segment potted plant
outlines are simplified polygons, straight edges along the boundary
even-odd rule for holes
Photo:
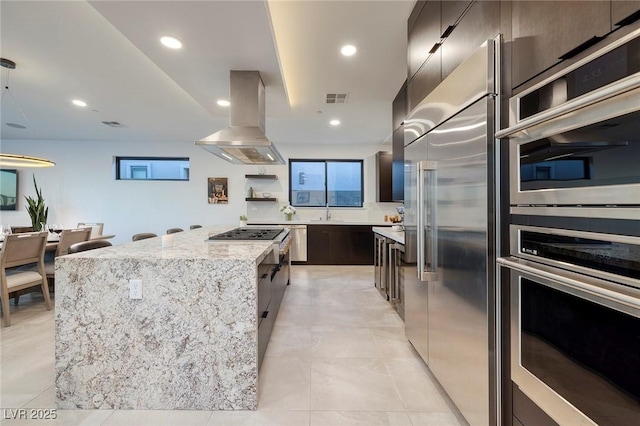
[[[247,226],[247,221],[248,219],[246,215],[240,215],[240,226]]]
[[[280,211],[284,213],[286,217],[287,222],[288,221],[292,220],[292,216],[296,213],[296,209],[292,206],[291,205],[287,205],[280,208]]]
[[[33,175],[33,180],[37,198],[37,200],[30,196],[25,196],[27,203],[27,210],[32,222],[33,231],[38,232],[45,230],[48,214],[48,207],[45,206],[45,201],[35,179],[35,175]]]

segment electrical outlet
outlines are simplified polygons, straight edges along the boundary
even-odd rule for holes
[[[142,280],[138,279],[133,279],[129,280],[130,291],[129,296],[130,299],[142,299]]]

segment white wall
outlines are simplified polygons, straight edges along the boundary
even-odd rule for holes
[[[130,241],[131,235],[140,232],[152,232],[163,235],[170,226],[188,229],[189,225],[239,224],[239,215],[247,214],[250,219],[284,219],[278,208],[288,202],[288,166],[266,166],[266,174],[278,174],[278,180],[265,182],[245,179],[244,174],[258,174],[260,167],[233,165],[187,142],[164,143],[91,142],[81,141],[2,141],[1,152],[36,156],[56,161],[56,167],[41,169],[20,169],[18,211],[1,211],[0,223],[14,225],[31,225],[25,206],[24,195],[35,196],[32,180],[34,174],[49,208],[48,222],[70,227],[80,222],[105,222],[105,234],[116,234],[115,244]],[[396,203],[375,203],[375,152],[382,150],[390,150],[390,146],[381,144],[359,145],[315,145],[277,145],[284,158],[329,158],[364,159],[365,189],[363,209],[332,209],[333,217],[337,219],[382,220],[385,214],[395,214]],[[114,158],[116,156],[170,156],[190,158],[190,181],[115,181],[114,176]],[[228,177],[229,204],[208,204],[207,193],[207,177]],[[276,203],[244,201],[250,185],[260,192],[269,192],[281,201]],[[317,218],[324,213],[324,209],[307,208],[298,210],[297,219]]]

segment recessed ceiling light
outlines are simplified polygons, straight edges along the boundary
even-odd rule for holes
[[[334,119],[330,121],[330,124],[333,126],[338,126],[340,124],[340,120]]]
[[[75,99],[76,100],[72,100],[72,103],[77,106],[82,107],[86,107],[87,105],[87,103],[81,100]]]
[[[341,53],[345,56],[351,56],[355,54],[357,50],[355,46],[351,45],[346,45],[341,48]]]
[[[220,106],[226,107],[230,105],[230,102],[228,100],[220,99],[221,100],[217,100],[217,104]]]
[[[163,45],[172,49],[178,49],[182,47],[182,43],[177,38],[170,36],[162,36],[160,40]]]

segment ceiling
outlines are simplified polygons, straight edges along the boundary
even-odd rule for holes
[[[1,68],[3,90],[1,140],[46,140],[180,142],[191,143],[228,125],[229,109],[216,105],[216,99],[229,98],[229,70],[258,70],[266,86],[266,134],[274,143],[337,144],[381,143],[391,138],[391,103],[406,77],[406,23],[415,1],[54,1],[2,1],[0,5],[0,55],[15,62],[16,69]],[[182,50],[170,50],[159,43],[159,37],[169,34],[183,42]],[[325,104],[326,93],[348,93],[347,104]],[[339,52],[341,45],[353,43],[359,51],[352,57],[344,57]],[[82,109],[71,104],[72,99],[82,99],[89,105]],[[330,119],[340,119],[340,126],[329,126]],[[26,129],[11,128],[6,123],[22,124]],[[106,126],[103,121],[121,123],[120,127]]]

